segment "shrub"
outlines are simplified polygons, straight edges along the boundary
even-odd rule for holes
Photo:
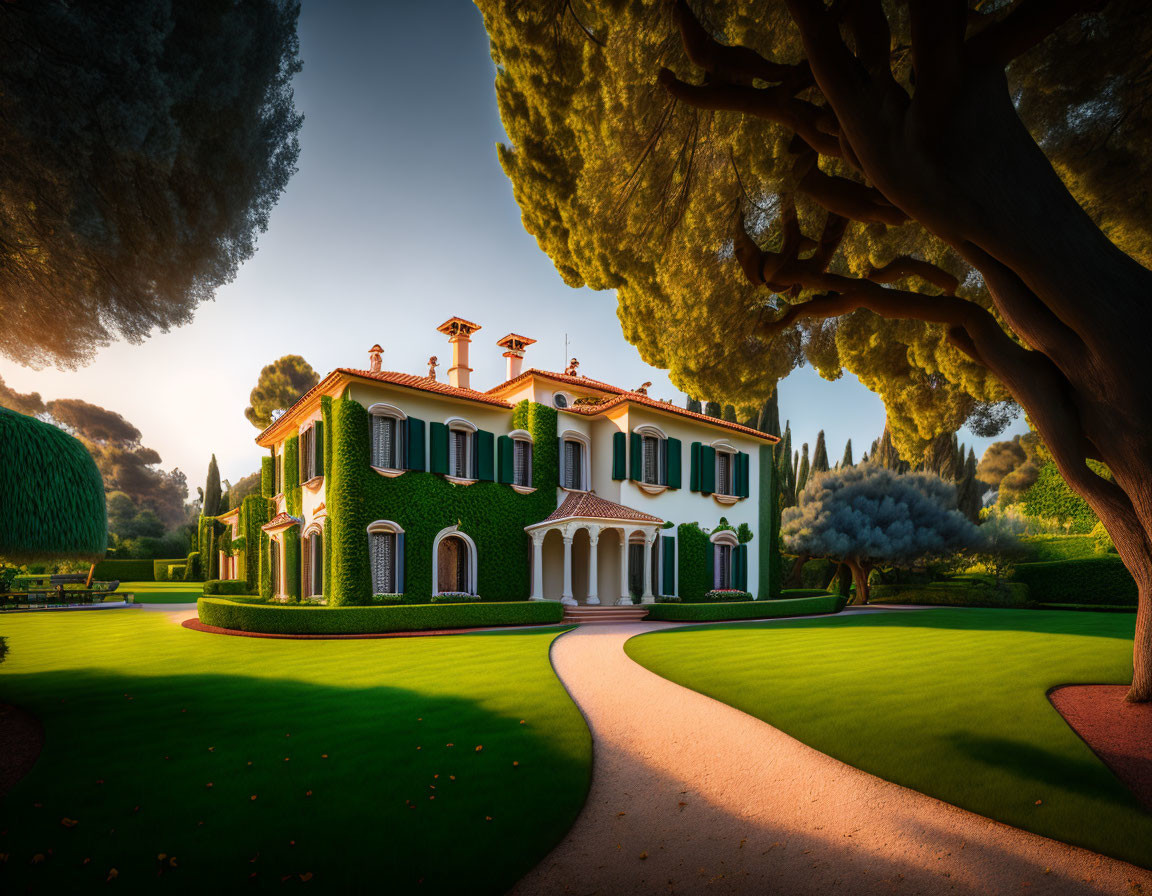
[[[1113,541],[1102,522],[1098,522],[1092,530],[1090,535],[1093,540],[1095,551],[1099,554],[1116,554],[1117,550]]]
[[[277,634],[362,634],[530,624],[555,624],[562,620],[563,606],[557,601],[520,601],[495,603],[349,607],[286,606],[270,604],[248,604],[206,597],[198,601],[198,618],[205,624],[236,630]]]
[[[919,585],[877,585],[872,588],[871,601],[925,605],[997,608],[1024,608],[1029,606],[1029,590],[1026,584],[1018,582],[1001,582],[999,586],[994,585],[991,578],[985,581],[970,577],[963,577],[956,580]]]
[[[1030,517],[1055,520],[1070,533],[1089,533],[1099,520],[1087,502],[1069,487],[1054,462],[1050,461],[1040,468],[1036,481],[1022,496],[1023,511]],[[1112,479],[1106,467],[1098,462],[1089,460],[1087,465],[1106,479]]]
[[[184,576],[186,568],[186,564],[180,563],[178,564],[172,564],[167,567],[166,572],[168,577],[167,581],[175,582],[184,580]]]
[[[94,579],[105,581],[115,580],[123,582],[128,581],[155,581],[154,566],[153,560],[131,559],[123,560],[104,560],[97,563],[95,568]]]
[[[208,595],[245,595],[250,593],[247,590],[247,582],[242,579],[236,579],[224,580],[215,579],[204,582],[203,594]]]
[[[1039,603],[1055,603],[1135,606],[1137,602],[1137,585],[1117,555],[1087,557],[1075,560],[1023,563],[1016,566],[1015,579],[1028,585],[1032,600]]]
[[[665,595],[661,596],[656,596],[656,603],[678,603],[682,602],[681,597],[672,595]]]
[[[710,603],[721,602],[740,602],[752,600],[752,596],[749,592],[736,589],[714,589],[707,592],[700,598],[700,602]]]
[[[152,561],[153,576],[152,581],[170,581],[169,569],[170,565],[180,563],[182,559],[179,557],[164,559],[156,559]]]
[[[846,604],[846,599],[837,595],[823,595],[823,596],[795,599],[768,600],[706,604],[672,604],[658,603],[649,606],[648,620],[673,621],[695,622],[772,618],[835,613],[840,612]]]
[[[452,604],[481,602],[481,596],[460,592],[446,592],[431,596],[431,603],[436,604]]]
[[[187,556],[184,574],[184,581],[200,581],[199,570],[199,563],[200,555],[198,551],[193,551]]]
[[[372,599],[375,604],[397,605],[406,603],[404,594],[374,594]]]
[[[799,589],[785,589],[780,592],[780,597],[787,599],[794,599],[819,596],[826,596],[830,594],[826,589],[814,588],[801,588]]]

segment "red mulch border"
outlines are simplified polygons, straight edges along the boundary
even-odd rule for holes
[[[516,625],[438,630],[359,634],[295,634],[250,632],[223,628],[204,624],[197,619],[191,618],[180,623],[185,628],[206,633],[255,638],[317,640],[372,639],[422,637],[461,634],[505,629],[544,628],[555,627],[561,623],[547,623],[535,625]]]
[[[0,798],[6,795],[11,788],[32,769],[43,748],[45,738],[43,726],[39,719],[22,709],[8,704],[0,703]]]
[[[1072,729],[1086,744],[1133,793],[1141,804],[1152,813],[1152,704],[1138,704],[1125,701],[1128,685],[1093,685],[1081,684],[1056,686],[1048,691],[1048,699]]]

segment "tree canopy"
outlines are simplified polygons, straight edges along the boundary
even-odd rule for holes
[[[845,562],[852,569],[859,599],[867,603],[869,571],[878,564],[909,565],[920,560],[977,546],[980,542],[979,530],[957,509],[957,489],[933,473],[898,473],[873,463],[866,463],[826,473],[815,473],[799,496],[797,506],[785,509],[782,518],[782,538],[787,549],[802,556],[825,557]]]
[[[158,327],[162,332],[190,321],[197,306],[234,277],[239,265],[253,254],[256,238],[296,167],[301,116],[295,110],[290,80],[299,69],[296,0],[145,0],[133,3],[8,0],[0,5],[0,318],[0,353],[22,364],[74,366],[89,361],[96,349],[119,337],[138,342]]]
[[[261,370],[257,383],[250,393],[250,406],[245,409],[245,417],[258,429],[263,430],[272,422],[274,413],[288,408],[306,392],[319,382],[319,376],[303,357],[296,355],[286,355],[267,365]]]

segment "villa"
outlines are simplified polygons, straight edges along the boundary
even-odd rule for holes
[[[270,452],[263,465],[262,492],[270,500],[267,522],[259,528],[261,593],[267,598],[321,601],[331,605],[357,605],[399,600],[425,602],[441,594],[479,595],[483,600],[558,599],[569,605],[652,603],[663,598],[696,599],[709,589],[738,589],[767,596],[770,537],[766,537],[775,436],[695,412],[578,374],[576,361],[563,373],[523,368],[524,355],[534,340],[513,333],[496,342],[507,362],[504,381],[483,392],[472,388],[469,346],[480,326],[456,316],[437,328],[448,338],[453,354],[446,382],[436,378],[435,357],[426,376],[382,370],[382,347],[371,348],[368,369],[337,368],[258,435],[257,443]]]

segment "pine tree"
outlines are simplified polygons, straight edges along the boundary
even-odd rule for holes
[[[830,468],[828,456],[826,448],[824,430],[819,430],[812,460],[811,472],[827,472]]]
[[[847,441],[843,457],[840,463],[841,468],[854,466],[852,443],[850,437]]]
[[[785,507],[795,505],[795,480],[792,462],[792,455],[790,422],[785,425],[784,432],[781,442],[777,444],[776,449],[777,478],[780,483],[782,502]]]
[[[220,476],[216,459],[214,453],[210,461],[203,496],[203,502],[202,515],[213,517],[221,513],[221,501],[222,497]]]
[[[901,459],[899,454],[892,442],[889,428],[886,421],[885,428],[878,443],[874,444],[872,455],[876,463],[885,468],[897,472],[906,472],[909,468],[908,464]]]
[[[719,419],[721,416],[721,409],[719,404],[715,402],[710,401],[705,404],[703,413],[710,417]]]
[[[703,412],[700,400],[695,398],[689,398],[687,402],[687,410],[696,413],[701,413]]]
[[[797,494],[803,492],[808,480],[810,472],[809,447],[808,443],[802,443],[802,453],[797,478]]]
[[[957,502],[958,508],[971,522],[978,523],[982,506],[982,487],[976,476],[976,470],[977,466],[974,451],[969,449],[966,461],[963,466],[963,472],[957,487]]]

